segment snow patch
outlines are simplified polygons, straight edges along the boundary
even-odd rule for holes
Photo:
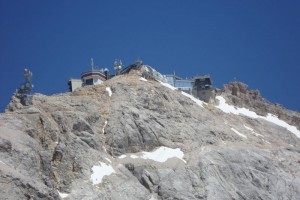
[[[58,193],[61,198],[64,198],[68,197],[69,194],[65,193],[61,193],[61,192],[57,190]]]
[[[278,117],[269,113],[268,114],[266,117],[263,117],[268,121],[283,127],[285,128],[296,135],[299,139],[300,137],[300,131],[294,126],[289,125],[289,124],[282,120],[278,119]]]
[[[93,184],[93,185],[101,183],[103,177],[107,175],[107,176],[113,174],[111,173],[115,173],[115,171],[112,167],[112,166],[102,162],[99,162],[100,165],[96,165],[92,167],[93,174],[92,174],[90,179],[92,180]]]
[[[110,97],[111,97],[112,93],[111,88],[110,87],[106,87],[106,91],[107,91]]]
[[[256,113],[245,108],[241,108],[235,107],[226,103],[225,99],[221,96],[219,96],[215,97],[219,100],[219,105],[215,106],[220,109],[224,112],[226,113],[230,113],[238,115],[242,114],[251,118],[256,118],[263,119],[269,122],[273,123],[277,125],[285,128],[294,134],[299,138],[300,138],[300,131],[294,126],[290,125],[284,121],[279,119],[278,118],[278,117],[269,113],[268,112],[267,116],[261,116],[256,114]]]
[[[252,131],[250,132],[254,132],[254,129],[251,128],[246,126],[245,124],[244,126],[246,129]]]
[[[117,158],[121,159],[126,158],[128,156],[124,155],[122,155]]]
[[[264,136],[255,132],[254,129],[251,128],[245,125],[244,126],[247,130],[252,131],[250,132],[256,136],[264,137]]]
[[[247,138],[247,136],[246,136],[235,129],[233,128],[230,129],[238,135],[244,138]]]
[[[159,81],[159,83],[168,88],[172,90],[176,90],[178,89],[174,87],[167,83],[166,83]]]
[[[109,158],[105,158],[108,162],[112,163],[112,162]]]
[[[107,122],[106,120],[102,129],[102,133],[104,134],[105,128],[107,124]]]
[[[156,198],[152,195],[150,199],[148,200],[157,200],[157,198]]]
[[[257,118],[259,117],[255,112],[248,110],[250,109],[242,108],[237,108],[231,105],[227,104],[225,99],[221,96],[218,96],[215,98],[219,100],[219,105],[217,106],[215,106],[223,111],[223,112],[228,113],[236,114],[237,115],[242,114],[249,117],[253,118]]]
[[[186,161],[182,158],[184,157],[184,153],[180,150],[180,148],[173,149],[166,147],[161,147],[152,152],[143,152],[143,154],[142,158],[145,159],[150,159],[159,162],[165,162],[167,159],[175,157],[179,158],[181,160],[186,163]]]
[[[203,104],[207,105],[208,104],[198,99],[193,96],[182,91],[181,94],[189,98],[197,104],[203,108]]]
[[[266,140],[262,139],[262,141],[266,142],[268,144],[272,144]]]
[[[0,163],[5,164],[3,165],[7,165],[2,161],[0,159]]]
[[[130,155],[131,158],[135,159],[140,158],[138,156],[134,155]]]
[[[172,149],[167,147],[163,147],[163,146],[151,152],[141,152],[142,154],[142,156],[140,156],[133,154],[130,155],[131,158],[136,159],[140,158],[145,159],[150,159],[159,162],[165,162],[170,158],[176,157],[183,161],[185,163],[187,162],[182,158],[184,157],[184,153],[179,149],[181,148]],[[122,155],[117,158],[122,159],[126,157],[126,155]]]
[[[148,80],[143,77],[139,77],[141,78],[139,80],[143,81],[147,81]]]

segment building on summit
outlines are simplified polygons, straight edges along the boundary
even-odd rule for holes
[[[71,92],[80,87],[90,85],[96,85],[100,84],[106,80],[109,79],[109,71],[107,68],[103,69],[95,69],[93,58],[91,58],[91,70],[90,70],[81,74],[81,79],[74,79],[72,78],[68,80],[69,89]]]
[[[214,87],[213,86],[211,77],[208,75],[204,75],[206,76],[198,76],[193,78],[194,82],[193,84],[192,95],[199,98],[201,100],[208,103],[214,101],[215,101],[216,91]]]
[[[185,92],[189,94],[192,94],[192,90],[194,81],[193,79],[184,79],[180,77],[175,75],[176,74],[171,74],[173,75],[165,75],[167,82],[167,83],[181,91]]]
[[[176,74],[171,74],[173,75],[165,75],[167,82],[168,83],[179,90],[192,95],[198,98],[203,101],[208,102],[212,102],[215,98],[215,90],[213,86],[212,80],[210,76],[211,75],[198,76],[188,79],[184,79],[175,75]]]
[[[91,59],[91,70],[81,74],[81,79],[70,79],[68,82],[70,92],[80,87],[91,85],[97,85],[115,76],[127,74],[132,70],[136,70],[140,72],[143,77],[147,79],[160,81],[165,82],[178,89],[178,90],[194,96],[199,99],[206,102],[211,102],[215,100],[215,89],[212,82],[210,75],[201,76],[197,76],[189,79],[184,79],[174,74],[170,75],[163,75],[161,74],[151,67],[143,64],[142,60],[138,59],[132,64],[126,67],[123,67],[121,60],[115,60],[114,64],[114,68],[117,74],[110,76],[107,68],[98,70],[99,69],[95,69],[93,59]]]

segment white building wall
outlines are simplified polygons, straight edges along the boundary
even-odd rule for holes
[[[82,87],[82,80],[80,79],[70,79],[69,81],[71,85],[71,88],[72,92],[77,89],[77,88]]]
[[[95,78],[93,79],[94,85],[98,85],[102,83],[103,81],[97,78]]]

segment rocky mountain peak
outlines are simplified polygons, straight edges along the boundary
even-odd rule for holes
[[[281,119],[293,125],[298,127],[300,130],[300,123],[299,112],[289,110],[285,108],[281,105],[272,103],[262,97],[258,89],[253,90],[249,90],[247,84],[240,82],[232,82],[223,85],[221,91],[230,103],[236,106],[249,108],[263,116],[269,114],[267,113],[272,113],[277,116]]]
[[[22,101],[21,97],[14,96],[5,113],[0,115],[0,196],[4,199],[152,199],[298,199],[300,195],[300,132],[296,125],[299,113],[279,107],[273,113],[275,106],[247,89],[247,85],[240,83],[228,83],[218,95],[216,103],[206,103],[167,84],[148,77],[143,77],[143,72],[133,70],[106,81],[99,85],[79,88],[73,92],[46,96],[38,93],[29,97],[30,101]],[[275,116],[278,112],[283,115]]]
[[[250,90],[248,89],[248,85],[244,83],[240,82],[231,82],[227,84],[225,84],[223,85],[221,91],[241,98],[248,99],[258,100],[263,101],[263,99],[260,94],[259,90]]]

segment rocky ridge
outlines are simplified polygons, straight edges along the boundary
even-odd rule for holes
[[[21,101],[18,97],[13,98],[5,113],[0,114],[0,199],[156,199],[297,199],[300,195],[300,140],[296,135],[283,127],[262,119],[224,112],[213,104],[205,104],[181,93],[154,80],[144,80],[137,71],[108,80],[100,85],[81,88],[72,93],[67,93],[48,96],[35,93],[29,101]],[[282,113],[281,117],[291,125],[299,126],[293,117],[299,118],[299,113],[280,108],[274,113],[272,105],[262,99],[259,94],[250,92],[237,83],[225,86],[221,96],[236,107],[246,107],[260,115]],[[239,87],[238,91],[234,92],[234,87]],[[258,106],[262,101],[264,107]],[[167,158],[161,162],[161,158]]]
[[[290,110],[285,108],[279,103],[274,104],[263,98],[258,90],[249,90],[247,85],[243,83],[239,82],[232,82],[228,84],[224,84],[221,90],[221,93],[226,93],[226,95],[228,102],[236,106],[241,107],[246,107],[250,108],[257,113],[263,116],[271,113],[277,116],[281,119],[287,122],[292,125],[297,126],[298,129],[300,129],[300,113],[295,111]]]

